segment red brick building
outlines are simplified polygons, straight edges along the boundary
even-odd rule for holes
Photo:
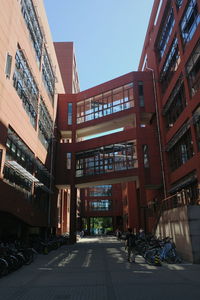
[[[200,262],[200,208],[199,204],[200,170],[200,97],[199,93],[200,81],[199,77],[200,55],[200,0],[155,0],[152,11],[138,70],[124,75],[84,91],[80,92],[73,42],[52,43],[46,16],[42,2],[38,0],[16,1],[3,1],[4,13],[0,19],[1,40],[0,55],[0,124],[1,128],[0,145],[0,238],[13,234],[22,239],[32,233],[43,235],[54,232],[61,233],[70,233],[72,242],[76,240],[76,231],[85,228],[89,234],[94,232],[94,218],[106,218],[110,220],[109,228],[126,230],[129,225],[137,231],[141,227],[148,231],[164,236],[171,235],[183,257],[191,261]]]
[[[96,216],[108,216],[113,218],[112,226],[114,230],[119,227],[124,231],[129,225],[137,230],[142,226],[149,231],[151,226],[146,221],[146,209],[152,198],[160,195],[162,182],[156,124],[154,100],[154,95],[151,72],[132,72],[90,89],[76,94],[59,95],[57,119],[57,128],[60,135],[57,151],[56,172],[56,185],[60,192],[61,209],[67,205],[67,193],[71,192],[70,211],[71,228],[75,227],[76,207],[76,188],[81,188],[80,199],[81,204],[80,218],[86,218],[89,229],[89,219]],[[112,185],[112,195],[109,199],[101,198],[91,198],[81,189],[104,185]],[[100,200],[110,200],[109,208],[99,210]],[[66,210],[60,214],[66,214]]]
[[[199,209],[200,199],[200,195],[199,191],[200,187],[200,149],[199,145],[200,133],[200,41],[200,0],[163,1],[155,0],[146,36],[139,66],[139,70],[148,70],[152,72],[155,89],[156,112],[158,120],[158,128],[160,135],[160,143],[164,193],[165,197],[162,201],[162,214],[157,229],[157,233],[166,234],[173,236],[184,255],[189,259],[193,256],[194,261],[200,261],[200,252],[197,246],[200,236],[200,225],[199,221],[200,215]],[[193,249],[191,254],[191,244]]]

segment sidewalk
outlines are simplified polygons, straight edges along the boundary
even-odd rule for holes
[[[33,264],[23,267],[14,273],[0,279],[0,300],[106,300],[180,300],[200,300],[200,265],[185,264],[173,265],[164,265],[160,267],[156,267],[146,264],[143,258],[139,256],[136,257],[136,264],[128,263],[126,259],[123,243],[118,241],[113,237],[94,238],[84,238],[79,240],[77,244],[70,246],[64,246],[48,255],[39,255]]]

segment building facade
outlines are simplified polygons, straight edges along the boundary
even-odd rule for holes
[[[0,20],[1,43],[0,50],[0,173],[0,239],[10,236],[23,237],[33,233],[45,235],[48,230],[52,232],[56,230],[56,206],[54,198],[56,194],[53,181],[54,145],[54,125],[56,116],[57,102],[56,91],[62,93],[64,89],[44,8],[40,0],[13,1],[2,0],[1,5],[3,9]]]
[[[199,129],[200,119],[200,29],[200,0],[164,1],[157,0],[154,4],[139,66],[139,70],[147,70],[151,71],[154,78],[154,83],[156,95],[156,102],[160,140],[164,186],[164,197],[162,203],[162,208],[163,214],[157,230],[162,234],[164,232],[174,237],[179,245],[185,244],[184,248],[187,253],[192,252],[190,255],[190,260],[200,261],[199,248],[196,246],[199,242],[200,226],[199,227],[200,181],[200,150],[199,145],[200,133]]]
[[[87,229],[91,228],[90,219],[96,217],[111,217],[113,230],[120,227],[124,231],[129,226],[133,227],[137,232],[142,225],[149,231],[153,221],[146,222],[146,210],[151,199],[161,194],[162,184],[161,170],[159,160],[159,149],[158,145],[154,95],[151,72],[132,72],[87,90],[76,94],[59,95],[58,103],[57,126],[60,142],[57,146],[56,175],[56,185],[59,190],[61,211],[69,203],[70,228],[76,228],[74,221],[77,213],[76,192],[76,188],[80,189],[80,200],[81,206],[79,210],[80,224],[82,219],[87,219]],[[95,186],[97,188],[103,185],[112,185],[112,195],[105,199],[103,191],[98,197],[89,195]],[[67,193],[71,200],[67,199]],[[60,214],[66,214],[66,210]]]

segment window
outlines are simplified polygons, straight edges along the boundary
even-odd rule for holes
[[[144,166],[145,168],[149,168],[149,152],[148,145],[144,144],[146,145],[142,145],[143,153],[143,160]]]
[[[132,141],[118,144],[113,144],[90,150],[76,153],[76,177],[88,176],[107,173],[116,171],[132,169],[137,167],[136,141]]]
[[[177,38],[175,38],[169,51],[166,59],[162,70],[160,74],[160,80],[162,88],[162,91],[165,92],[174,74],[178,68],[180,61],[180,55],[178,46],[178,42]]]
[[[177,9],[180,9],[181,5],[182,7],[183,0],[176,0],[176,5]]]
[[[189,129],[176,143],[170,150],[169,152],[170,164],[171,170],[173,171],[175,170],[183,164],[187,162],[193,155],[193,147],[191,141],[192,141],[191,137],[191,133]]]
[[[195,112],[193,116],[193,120],[195,131],[196,141],[198,149],[199,152],[200,150],[200,112],[199,110]]]
[[[144,107],[144,96],[143,83],[144,82],[140,81],[138,83],[138,89],[139,99],[139,103],[140,107]]]
[[[0,172],[1,172],[2,158],[3,154],[3,150],[1,148],[0,151]]]
[[[173,10],[171,7],[166,14],[165,13],[166,17],[164,23],[162,27],[161,34],[160,32],[157,44],[157,49],[159,57],[160,60],[163,56],[168,43],[170,37],[175,23]]]
[[[39,91],[36,83],[29,66],[25,56],[22,50],[18,47],[18,49],[15,56],[15,69],[13,77],[13,85],[16,90],[19,97],[21,98],[23,106],[26,112],[29,117],[31,123],[34,128],[36,127],[36,123],[38,108],[38,101]]]
[[[96,95],[83,101],[77,102],[77,124],[78,124],[99,118],[108,115],[128,109],[134,106],[133,87],[133,82],[128,84],[117,88],[113,90],[108,91],[102,94]]]
[[[89,207],[91,211],[109,211],[111,208],[111,204],[112,204],[111,200],[98,200],[94,201],[90,201],[89,203]]]
[[[167,129],[173,127],[174,124],[186,106],[185,90],[183,80],[181,76],[176,83],[174,88],[164,108],[163,113],[164,117],[165,117]]]
[[[10,78],[11,71],[12,61],[12,56],[8,54],[7,55],[6,62],[5,73],[7,78]]]
[[[50,97],[52,104],[54,103],[55,85],[55,76],[52,65],[49,54],[47,52],[46,48],[44,48],[43,62],[42,65],[42,76],[45,87]]]
[[[67,153],[66,158],[66,166],[67,170],[70,170],[71,169],[72,157],[72,153],[68,152],[70,153]]]
[[[53,121],[45,104],[41,96],[40,98],[39,114],[38,131],[38,135],[40,140],[45,148],[48,149],[53,133]]]
[[[39,62],[41,61],[42,51],[43,40],[43,36],[41,30],[36,13],[33,5],[32,0],[21,0],[21,10],[28,29],[29,31],[30,37],[32,41],[36,56]]]
[[[88,188],[89,192],[89,196],[91,197],[100,196],[112,196],[112,185],[103,185],[101,186],[96,186]]]
[[[197,1],[195,0],[190,0],[188,5],[186,9],[180,24],[180,28],[183,44],[184,45],[189,42],[192,38],[200,22],[200,16],[198,10]]]
[[[191,96],[193,97],[196,94],[200,87],[200,42],[199,40],[191,55],[186,65],[186,71],[188,79],[189,87]]]
[[[72,125],[72,103],[68,103],[68,125]]]

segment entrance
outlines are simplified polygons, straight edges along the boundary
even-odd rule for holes
[[[91,217],[90,220],[90,235],[104,235],[109,234],[113,232],[113,226],[112,217]]]

